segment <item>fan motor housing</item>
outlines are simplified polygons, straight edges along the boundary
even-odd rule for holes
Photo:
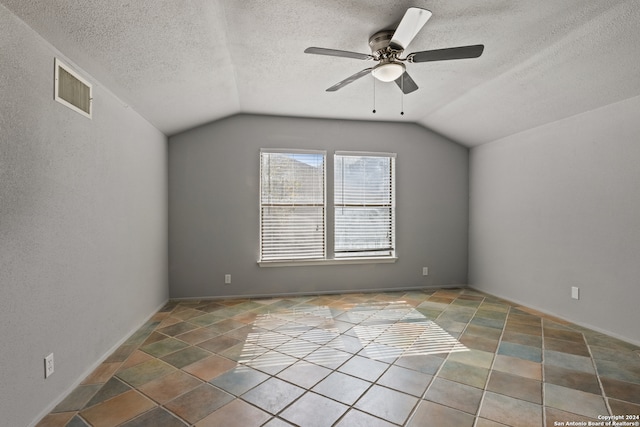
[[[386,52],[392,38],[396,30],[382,30],[372,35],[369,39],[369,45],[374,56],[382,56],[382,53]]]

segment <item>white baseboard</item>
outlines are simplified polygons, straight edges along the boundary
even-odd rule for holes
[[[353,289],[347,290],[341,289],[322,291],[313,291],[287,292],[281,293],[249,294],[237,294],[210,296],[205,295],[197,297],[171,297],[170,300],[182,301],[199,300],[212,300],[227,299],[244,298],[248,299],[267,298],[272,298],[295,297],[321,295],[344,294],[370,293],[381,292],[401,292],[416,291],[430,289],[466,288],[466,285],[458,284],[451,284],[453,285],[435,286],[399,287],[364,289]]]

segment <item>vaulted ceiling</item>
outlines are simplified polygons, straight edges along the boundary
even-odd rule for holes
[[[640,3],[636,0],[432,0],[428,1],[338,0],[0,0],[6,7],[90,75],[168,135],[236,113],[243,113],[418,123],[467,146],[479,145],[618,101],[640,95]],[[406,66],[420,90],[404,96],[394,83],[375,82],[370,74],[332,94],[324,89],[373,64],[354,59],[304,54],[304,49],[313,46],[369,53],[368,39],[374,32],[397,26],[408,6],[430,9],[434,15],[405,51],[410,52],[473,44],[485,44],[481,58],[410,64]]]

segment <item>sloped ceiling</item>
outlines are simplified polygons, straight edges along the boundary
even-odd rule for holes
[[[0,0],[2,4],[56,47],[60,51],[168,135],[236,113],[246,113],[363,120],[415,122],[468,146],[478,145],[640,94],[640,3],[636,0],[433,0],[429,1],[337,0],[312,1],[296,0]],[[331,94],[324,89],[373,64],[368,61],[304,54],[305,47],[314,46],[369,53],[368,37],[379,30],[396,27],[408,6],[430,9],[434,15],[408,48],[407,52],[481,43],[485,45],[484,55],[477,59],[408,64],[408,71],[421,89],[403,97],[394,83],[379,83],[369,75]]]

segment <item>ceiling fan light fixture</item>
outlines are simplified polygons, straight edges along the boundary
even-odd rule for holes
[[[372,70],[372,75],[377,79],[383,82],[389,82],[397,80],[404,73],[406,69],[405,65],[399,62],[383,62],[375,66]]]

